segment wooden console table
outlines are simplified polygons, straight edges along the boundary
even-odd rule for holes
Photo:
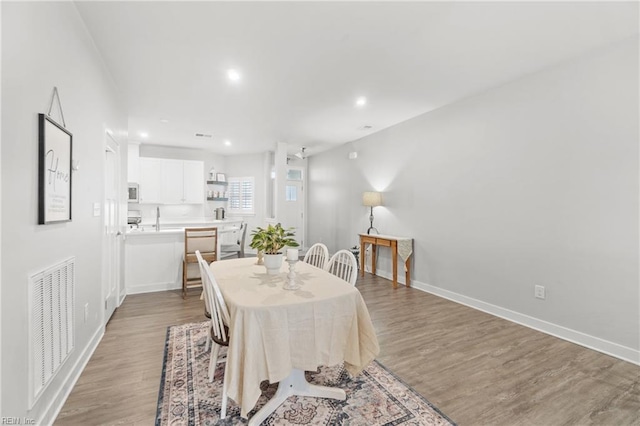
[[[365,266],[365,252],[366,244],[371,244],[372,250],[372,264],[371,273],[376,275],[376,246],[390,247],[391,251],[393,274],[393,289],[397,288],[398,284],[397,279],[398,256],[402,257],[405,268],[405,286],[410,287],[410,257],[412,253],[412,244],[413,242],[411,238],[398,237],[386,235],[359,234],[361,250],[360,254],[361,276],[364,276]],[[400,245],[400,254],[399,252]]]

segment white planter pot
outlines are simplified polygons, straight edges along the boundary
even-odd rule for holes
[[[280,270],[284,258],[282,254],[264,254],[264,264],[267,270],[267,274],[271,275],[278,274]]]

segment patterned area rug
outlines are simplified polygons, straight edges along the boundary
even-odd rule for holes
[[[269,425],[454,425],[455,424],[424,398],[402,382],[375,360],[358,377],[352,378],[342,366],[322,367],[318,373],[307,373],[307,381],[320,385],[339,387],[345,390],[347,397],[345,401],[321,398],[290,397],[262,424]],[[230,398],[227,409],[227,418],[219,420],[224,363],[218,363],[213,383],[209,383],[207,372],[210,352],[205,350],[208,322],[168,327],[162,377],[159,394],[156,425],[238,425],[248,423],[239,416],[239,407]],[[270,385],[265,380],[262,384],[262,395],[253,411],[249,413],[249,418],[271,398],[277,389],[277,384]],[[221,357],[226,353],[223,347]]]

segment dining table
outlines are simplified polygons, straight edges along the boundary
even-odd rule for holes
[[[345,369],[353,376],[358,375],[379,353],[378,340],[366,304],[356,287],[322,269],[300,261],[283,262],[279,274],[268,275],[264,265],[257,265],[257,258],[242,258],[212,262],[210,268],[230,312],[230,333],[224,381],[229,397],[238,404],[243,418],[254,408],[261,394],[260,383],[265,380],[279,384],[275,395],[249,419],[249,425],[258,425],[277,409],[289,396],[296,395],[346,400],[345,390],[310,384],[305,377],[305,371],[317,371],[318,367],[344,364]],[[292,284],[297,289],[289,290]]]

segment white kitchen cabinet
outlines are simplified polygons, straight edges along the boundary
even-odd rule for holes
[[[125,244],[125,286],[127,294],[143,293],[157,291],[162,291],[181,288],[182,279],[182,255],[184,251],[184,231],[168,233],[151,231],[145,233],[141,232],[131,237],[127,237]]]
[[[162,196],[161,198],[164,204],[180,204],[184,202],[184,187],[183,164],[182,160],[163,159],[162,162]]]
[[[169,204],[202,204],[204,200],[204,163],[200,161],[165,159],[142,157],[140,161],[140,203]]]
[[[218,253],[222,243],[233,243],[237,238],[234,233],[241,225],[242,219],[234,218],[217,221],[212,221],[185,223],[163,223],[161,217],[161,230],[157,232],[151,227],[141,227],[128,231],[125,236],[125,285],[127,294],[131,294],[170,290],[182,288],[182,261],[184,253],[184,228],[209,227],[213,226],[217,227],[220,234],[218,240]],[[199,272],[197,264],[189,264],[189,276],[197,276]]]
[[[162,183],[163,161],[165,160],[155,158],[141,157],[139,161],[139,203],[149,203],[158,204],[163,203],[162,198]]]
[[[183,165],[184,169],[183,173],[184,181],[183,191],[184,199],[184,203],[189,203],[202,204],[204,199],[204,163],[201,161],[192,161],[184,160]]]

